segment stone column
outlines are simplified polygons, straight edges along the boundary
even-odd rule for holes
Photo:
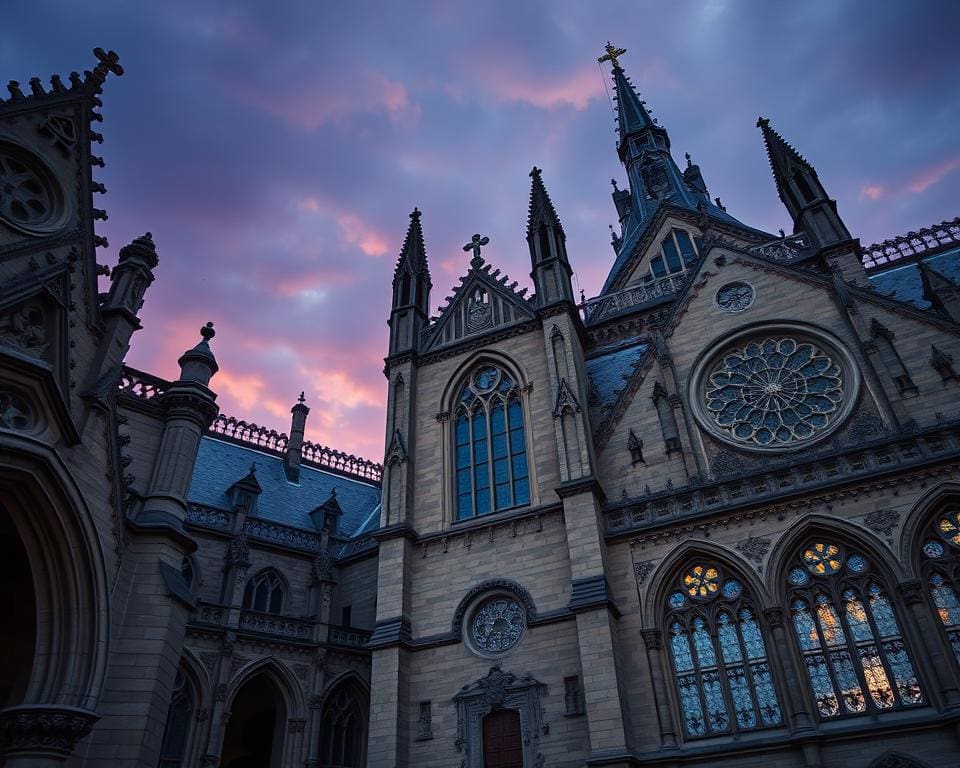
[[[663,636],[661,631],[657,629],[646,629],[641,632],[646,649],[657,713],[660,735],[661,747],[674,750],[677,746],[676,734],[663,667]]]
[[[763,611],[773,648],[778,650],[777,654],[768,652],[767,658],[779,674],[780,679],[784,681],[784,688],[787,696],[784,702],[790,729],[795,732],[813,730],[813,725],[804,694],[807,687],[803,671],[798,671],[793,654],[788,651],[791,642],[784,624],[784,610],[779,607],[771,607]]]
[[[89,733],[97,719],[96,715],[88,711],[68,706],[46,705],[20,705],[0,711],[0,752],[5,768],[61,768],[72,753],[77,742]]]
[[[222,745],[222,740],[230,712],[225,712],[225,702],[228,689],[228,685],[232,670],[232,658],[236,637],[233,632],[227,632],[224,636],[214,684],[213,706],[210,718],[210,728],[205,753],[202,760],[202,766],[218,766]]]
[[[953,661],[945,656],[940,636],[941,628],[936,626],[930,609],[924,599],[925,584],[919,580],[914,579],[903,582],[896,587],[900,597],[909,610],[912,621],[905,622],[914,626],[912,634],[915,639],[918,634],[922,639],[922,646],[913,643],[914,648],[924,647],[929,662],[924,665],[928,671],[927,678],[934,681],[938,692],[946,708],[952,710],[960,707],[960,691]],[[919,654],[913,653],[915,665],[920,663]],[[904,632],[910,632],[910,627],[904,627]]]

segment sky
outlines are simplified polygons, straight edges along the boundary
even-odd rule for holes
[[[310,408],[307,439],[376,460],[383,456],[386,385],[383,372],[393,268],[414,206],[420,207],[434,287],[430,306],[439,307],[470,263],[461,246],[478,232],[491,238],[483,256],[525,287],[530,285],[525,231],[531,166],[538,166],[563,224],[577,289],[595,296],[614,258],[607,225],[616,221],[609,180],[626,181],[616,155],[609,69],[596,63],[607,39],[628,50],[620,62],[671,138],[675,160],[690,152],[714,195],[742,222],[769,231],[793,228],[775,192],[756,121],[761,114],[813,163],[849,228],[865,245],[960,215],[960,51],[955,39],[960,3],[894,0],[642,2],[515,0],[396,2],[301,0],[231,2],[100,0],[95,3],[35,1],[6,4],[0,36],[0,73],[25,85],[29,78],[92,68],[94,46],[116,50],[127,73],[105,84],[101,153],[108,164],[94,174],[109,190],[96,203],[110,214],[97,230],[110,240],[98,260],[114,265],[120,246],[146,231],[152,232],[161,258],[126,362],[166,378],[176,378],[178,355],[195,344],[205,321],[215,322],[214,350],[221,367],[212,384],[223,412],[285,432],[301,389]]]

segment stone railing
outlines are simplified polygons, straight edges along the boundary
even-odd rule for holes
[[[209,428],[209,432],[229,438],[238,442],[282,453],[286,448],[288,440],[288,435],[246,421],[222,414],[219,414]]]
[[[185,521],[186,523],[214,529],[229,530],[232,524],[232,517],[231,513],[225,510],[198,504],[190,503],[188,506]]]
[[[790,262],[797,258],[804,249],[808,247],[808,242],[804,234],[787,236],[751,247],[750,251],[774,261],[781,262]]]
[[[862,260],[865,268],[870,269],[878,268],[902,259],[913,257],[951,245],[960,245],[960,217],[949,221],[877,243],[862,248]]]
[[[328,632],[328,641],[329,643],[352,648],[364,648],[371,635],[371,632],[348,627],[330,625]]]
[[[606,534],[611,535],[651,528],[743,506],[767,505],[778,498],[869,478],[893,470],[902,471],[960,454],[960,425],[954,424],[949,427],[928,430],[924,433],[893,435],[864,446],[833,452],[804,461],[798,459],[763,471],[748,471],[739,476],[688,486],[653,492],[612,505],[604,512]]]
[[[306,640],[312,639],[314,623],[310,621],[290,618],[267,613],[245,610],[240,613],[239,624],[239,629],[282,637]]]
[[[124,366],[118,386],[120,394],[142,400],[154,400],[165,392],[172,385],[167,380]]]
[[[375,462],[310,442],[304,442],[301,453],[304,462],[320,467],[332,469],[379,483],[382,478],[382,465]]]
[[[639,284],[615,293],[590,299],[581,305],[585,322],[595,323],[624,311],[652,301],[677,294],[681,289],[689,277],[686,273],[668,276]]]
[[[248,536],[253,539],[278,544],[284,546],[316,552],[322,548],[322,540],[320,534],[269,521],[254,517],[247,517],[244,524],[244,529]]]
[[[226,626],[229,614],[229,608],[224,606],[206,603],[198,603],[191,618],[191,623],[212,626]]]

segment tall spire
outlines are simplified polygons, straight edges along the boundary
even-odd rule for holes
[[[794,222],[794,231],[807,234],[813,251],[819,251],[851,240],[851,235],[837,212],[836,202],[829,198],[813,166],[771,126],[768,119],[760,117],[756,125],[761,129],[778,194]]]
[[[420,219],[421,213],[416,207],[410,215],[410,222],[396,266],[393,279],[393,299],[390,320],[390,354],[416,349],[420,331],[428,322],[429,308],[429,295],[432,284],[429,271]]]
[[[640,98],[619,62],[619,57],[626,53],[626,49],[615,47],[608,41],[605,47],[606,53],[598,58],[598,62],[610,61],[612,65],[612,74],[617,105],[617,117],[619,144],[621,159],[625,161],[628,140],[646,131],[654,132],[663,137],[659,145],[668,150],[670,146],[669,137],[665,129],[657,124],[651,117],[644,101]]]
[[[429,283],[429,272],[422,229],[420,222],[421,213],[416,206],[410,215],[410,222],[395,269],[395,277],[403,268],[412,274],[420,274],[425,273]]]
[[[534,167],[530,173],[531,180],[530,203],[528,217],[527,239],[532,265],[531,277],[536,287],[537,302],[540,307],[563,301],[575,302],[571,280],[572,269],[569,264],[565,244],[565,233],[542,180],[541,169]]]

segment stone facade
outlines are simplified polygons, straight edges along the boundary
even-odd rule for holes
[[[469,241],[470,268],[437,318],[429,315],[431,283],[420,212],[414,210],[394,275],[386,374],[389,384],[383,466],[303,441],[308,405],[293,405],[289,435],[217,414],[212,326],[180,359],[181,376],[172,383],[122,365],[159,257],[149,233],[123,248],[107,294],[97,292],[96,184],[90,122],[107,76],[123,74],[115,55],[98,50],[95,70],[24,95],[14,83],[0,109],[0,503],[7,582],[22,596],[2,640],[8,668],[0,676],[0,754],[6,766],[375,766],[379,768],[519,766],[897,766],[952,765],[960,748],[960,376],[960,225],[956,221],[866,248],[852,238],[810,164],[761,119],[777,190],[795,223],[795,233],[776,237],[743,224],[710,198],[698,166],[676,167],[666,129],[652,122],[609,46],[619,110],[619,153],[629,184],[612,195],[621,223],[611,272],[599,297],[576,303],[563,229],[537,168],[532,170],[528,234],[534,294],[528,295],[484,260],[480,235]]]

